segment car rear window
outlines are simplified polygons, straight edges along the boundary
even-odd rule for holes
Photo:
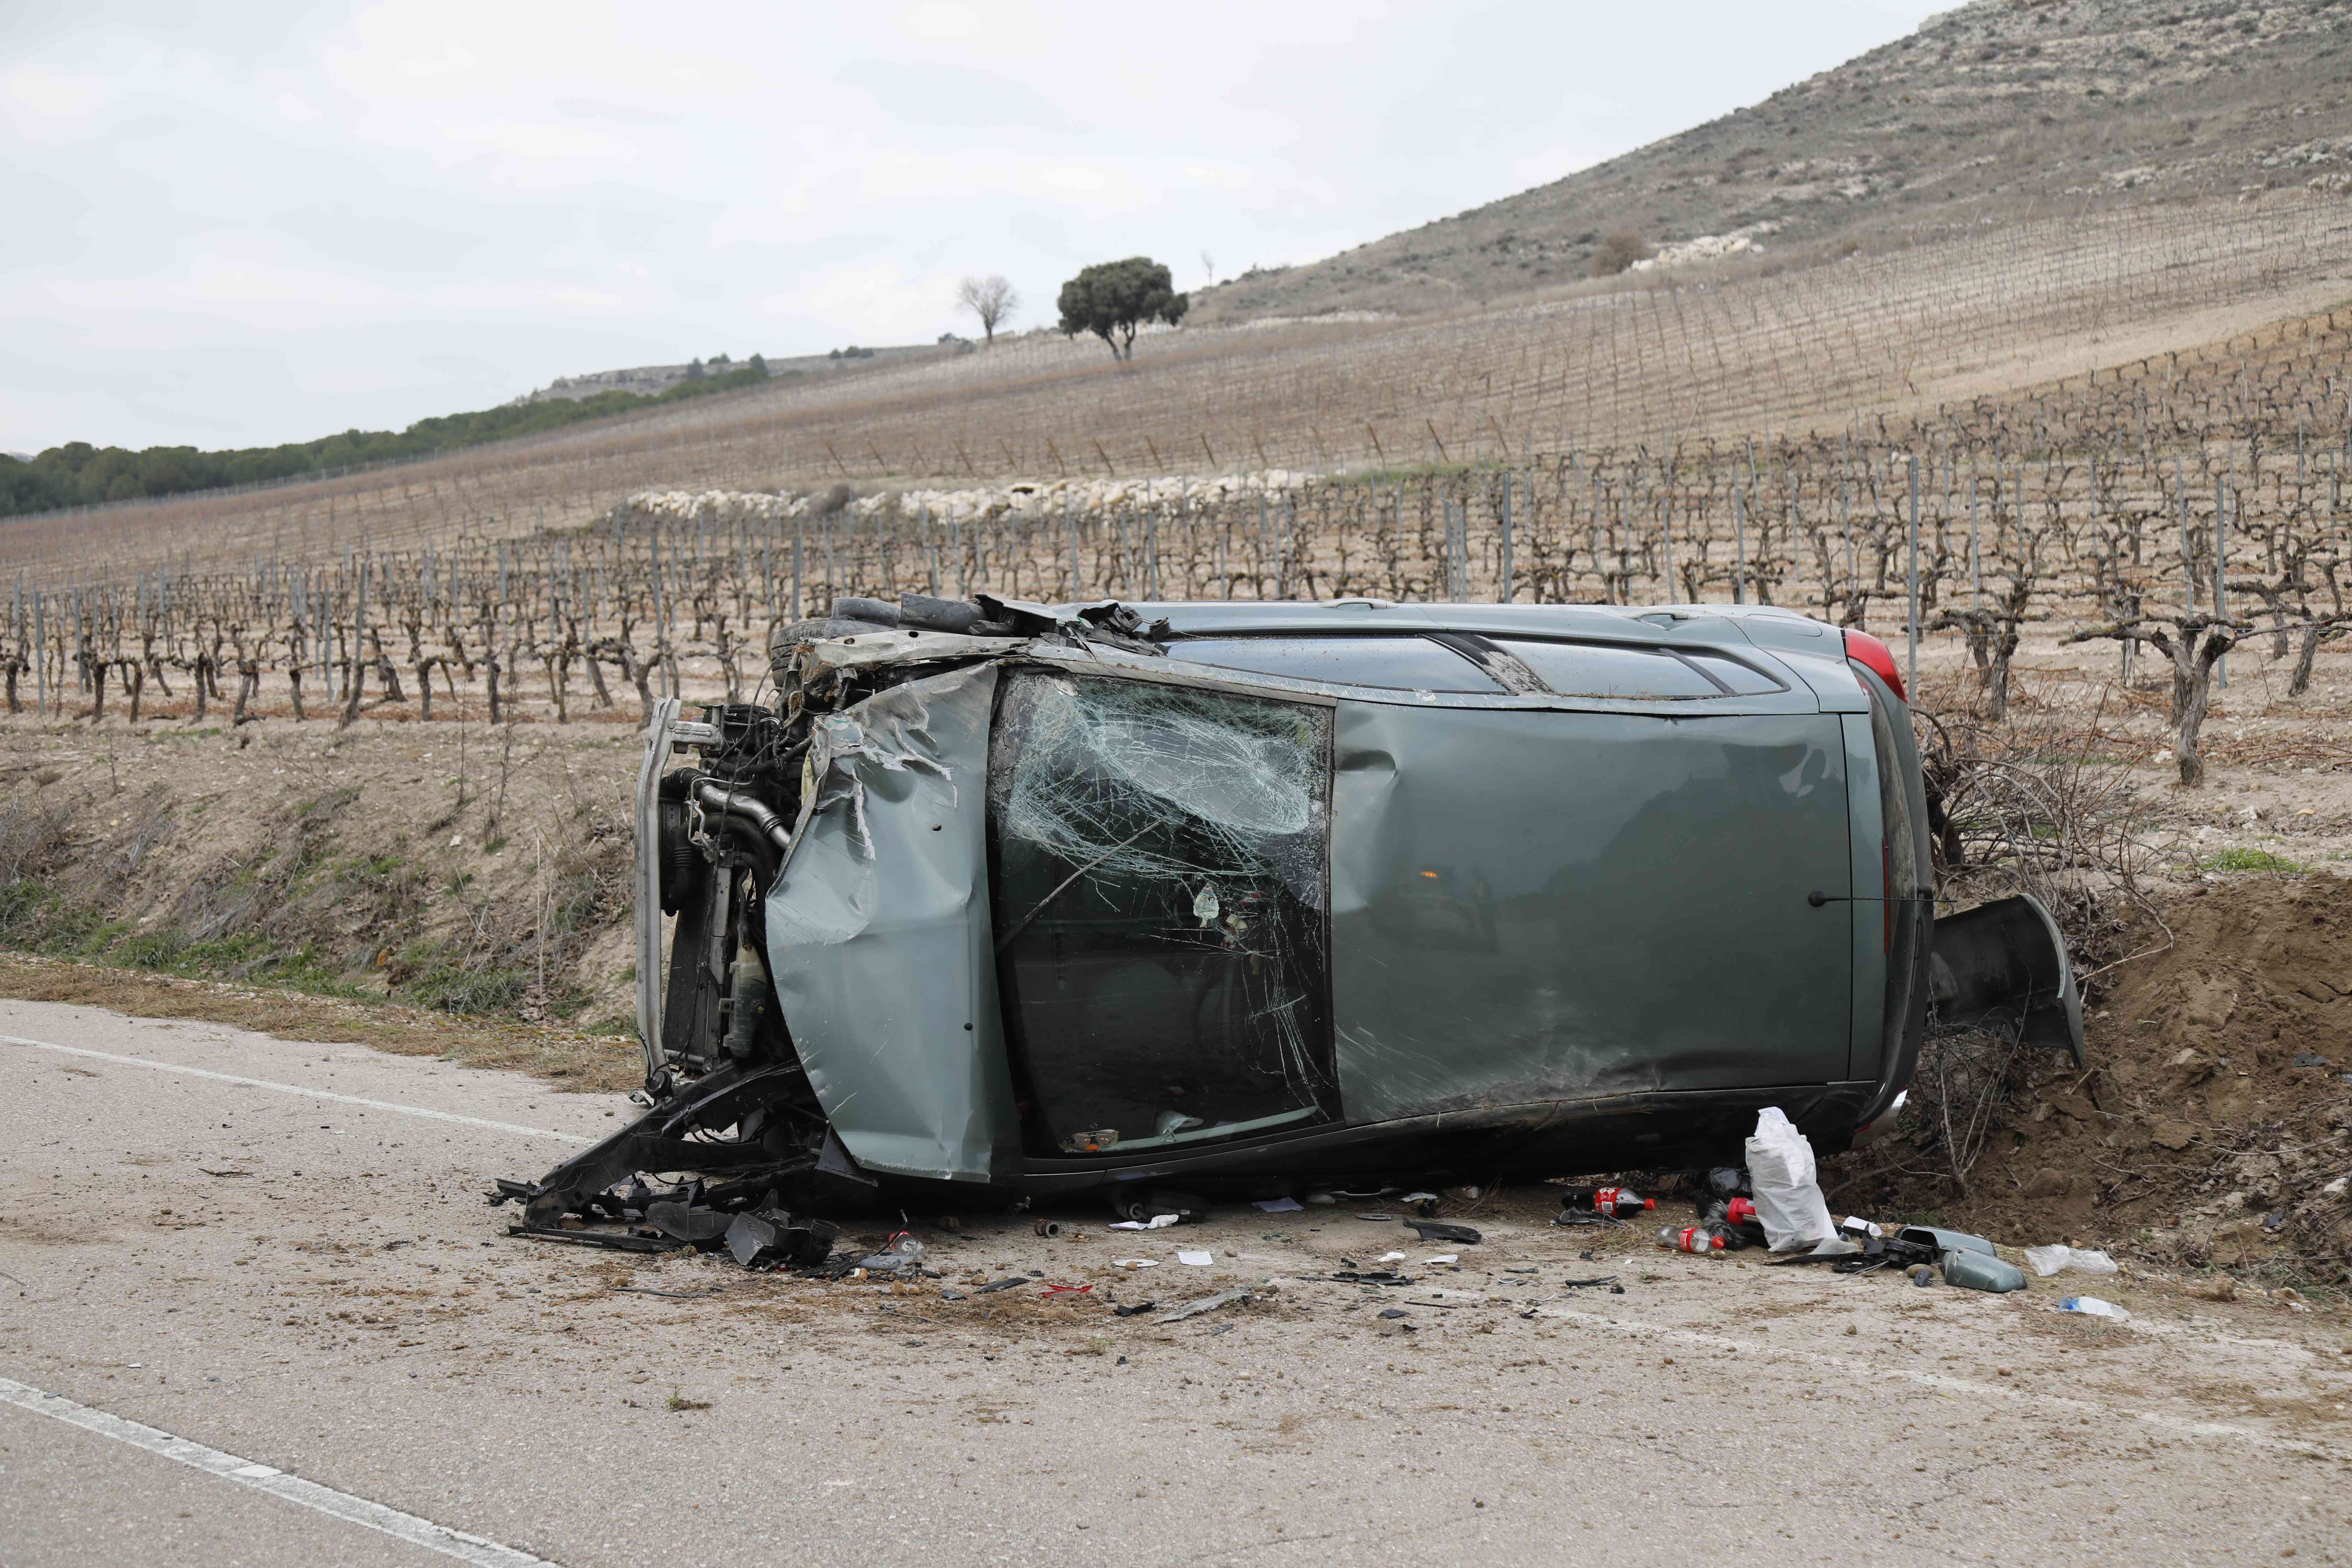
[[[1498,645],[1528,667],[1550,690],[1559,695],[1624,699],[1697,699],[1723,696],[1723,690],[1690,664],[1663,651],[1605,645],[1497,639]]]
[[[1506,689],[1463,654],[1423,637],[1265,637],[1188,638],[1167,645],[1169,658],[1297,679],[1358,686],[1454,692],[1497,693]]]

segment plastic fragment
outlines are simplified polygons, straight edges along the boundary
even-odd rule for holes
[[[1158,1260],[1139,1258],[1121,1258],[1113,1260],[1115,1267],[1125,1268],[1139,1268],[1158,1266]]]
[[[1457,1264],[1459,1260],[1459,1254],[1441,1254],[1423,1259],[1423,1266]]]
[[[1256,1201],[1253,1206],[1268,1214],[1279,1213],[1300,1212],[1304,1206],[1297,1200],[1288,1196],[1275,1199]]]
[[[2131,1316],[2128,1310],[2117,1305],[2095,1297],[2084,1296],[2073,1296],[2062,1300],[2059,1304],[2060,1310],[2109,1319],[2117,1321],[2128,1321]]]
[[[1120,1230],[1141,1231],[1155,1230],[1173,1226],[1180,1222],[1180,1215],[1173,1214],[1160,1214],[1146,1221],[1129,1220],[1114,1222],[1109,1228]]]
[[[1213,1253],[1204,1250],[1186,1250],[1176,1253],[1178,1262],[1190,1266],[1205,1267],[1212,1265],[1213,1261]]]
[[[1413,1230],[1423,1243],[1453,1243],[1464,1245],[1477,1245],[1483,1239],[1480,1232],[1469,1226],[1429,1220],[1409,1219],[1402,1223]]]
[[[2113,1275],[2118,1272],[2117,1266],[2106,1253],[2101,1250],[2076,1249],[2063,1244],[2024,1248],[2024,1256],[2037,1276],[2047,1278],[2070,1268],[2084,1273],[2096,1275]]]
[[[1254,1292],[1247,1289],[1233,1289],[1197,1300],[1161,1316],[1154,1321],[1160,1323],[1171,1323],[1182,1321],[1237,1302],[1254,1299]]]

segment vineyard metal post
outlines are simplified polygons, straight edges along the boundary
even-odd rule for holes
[[[1919,494],[1918,462],[1914,455],[1907,461],[1909,510],[1907,578],[1907,650],[1906,686],[1913,690],[1916,688],[1920,605],[1918,569]]]
[[[1747,571],[1746,564],[1744,521],[1744,496],[1735,481],[1732,496],[1735,524],[1736,567],[1731,601],[1736,605],[1745,605],[1744,592]]]
[[[1662,495],[1659,503],[1659,508],[1665,593],[1664,603],[1675,603],[1675,584],[1671,531],[1670,502]]]
[[[2215,482],[2214,555],[2212,579],[2212,602],[2217,620],[2227,619],[2225,579],[2227,496],[2225,478],[2217,472]],[[2213,678],[2215,689],[2227,689],[2228,659],[2225,650],[2215,662]]]
[[[1500,531],[1500,574],[1502,592],[1500,602],[1507,604],[1513,602],[1515,590],[1514,580],[1512,517],[1511,508],[1513,475],[1507,468],[1504,473],[1499,522]]]

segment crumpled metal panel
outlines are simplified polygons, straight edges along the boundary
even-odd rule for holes
[[[1810,907],[1808,892],[1851,893],[1845,765],[1838,718],[1822,714],[1678,720],[1605,713],[1549,714],[1345,702],[1339,708],[1332,845],[1333,991],[1340,1091],[1349,1122],[1617,1093],[1828,1083],[1845,1076],[1850,1005],[1850,921],[1843,903]]]
[[[985,663],[892,688],[814,726],[802,822],[764,909],[769,963],[787,1026],[815,1091],[845,1148],[867,1169],[924,1178],[983,1182],[1014,1173],[1019,1138],[1002,1031],[988,903],[985,771],[997,666]]]

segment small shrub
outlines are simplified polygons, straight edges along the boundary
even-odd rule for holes
[[[1605,278],[1622,274],[1636,261],[1648,258],[1655,254],[1654,248],[1645,245],[1639,236],[1628,231],[1614,231],[1603,237],[1591,258],[1588,269],[1593,278]]]

